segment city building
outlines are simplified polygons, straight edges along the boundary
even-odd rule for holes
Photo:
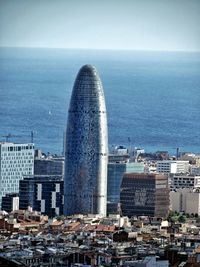
[[[190,214],[196,214],[200,215],[200,190],[199,188],[193,189],[187,188],[183,188],[175,191],[171,191],[170,194],[170,200],[171,210],[179,212],[184,212]]]
[[[113,154],[122,155],[128,155],[129,153],[128,149],[125,147],[121,145],[120,146],[116,146],[113,152],[115,153]]]
[[[128,261],[124,262],[123,267],[169,267],[169,261],[167,260],[156,260],[156,257],[154,256],[148,256],[143,259],[131,261]]]
[[[146,151],[142,148],[139,148],[135,147],[133,153],[134,158],[137,163],[138,157],[139,159],[140,154],[144,154],[145,152]]]
[[[108,169],[107,184],[107,213],[116,213],[118,210],[119,205],[120,201],[120,188],[124,172],[125,173],[133,173],[131,172],[139,173],[143,173],[144,171],[144,163],[133,162],[119,161],[118,162],[118,157],[116,154],[116,157],[109,158]]]
[[[59,157],[55,158],[56,157],[53,157],[49,158],[35,158],[34,163],[34,175],[60,175],[64,176],[64,158]]]
[[[38,211],[45,215],[52,217],[58,216],[63,214],[63,206],[64,184],[62,176],[46,176],[41,175],[37,176],[28,176],[24,178],[24,179],[20,181],[19,190],[19,209],[25,209],[32,208],[32,210]]]
[[[170,185],[171,189],[188,188],[200,187],[200,176],[193,175],[175,174],[170,177]]]
[[[143,215],[159,217],[166,217],[168,213],[169,209],[169,195],[168,180],[167,176],[163,174],[145,173],[128,173],[130,174],[125,173],[123,177],[121,187],[120,198],[121,208],[123,216],[128,216],[130,217],[136,215]]]
[[[1,187],[0,194],[0,208],[1,206],[2,197],[6,195],[6,193],[17,193],[19,190],[19,182],[23,177],[25,175],[33,175],[34,171],[34,145],[32,144],[16,144],[8,142],[0,142],[0,189]]]
[[[167,160],[163,160],[161,161],[157,161],[157,172],[160,173],[173,173],[171,174],[180,173],[188,173],[189,171],[189,161],[183,161]]]
[[[187,193],[192,189],[186,188],[179,188],[179,189],[171,191],[170,192],[170,208],[172,211],[183,212],[186,210],[186,197]]]
[[[65,150],[65,194],[64,198],[65,202],[64,207],[64,214],[67,215],[81,213],[85,214],[90,213],[106,215],[107,193],[107,171],[108,153],[107,120],[106,109],[103,89],[102,84],[96,69],[90,65],[85,65],[80,70],[75,81],[72,93],[68,114],[68,119],[66,135]]]
[[[15,211],[13,210],[18,210],[19,208],[19,194],[17,193],[10,193],[6,194],[6,195],[2,197],[2,210],[8,212]]]
[[[191,166],[190,169],[190,174],[193,175],[200,176],[200,167],[196,166]]]

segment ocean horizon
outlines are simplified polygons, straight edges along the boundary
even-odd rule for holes
[[[74,81],[78,72],[82,65],[89,64],[95,65],[98,71],[103,84],[107,109],[109,140],[110,149],[117,145],[123,145],[129,147],[142,147],[148,152],[163,150],[176,154],[176,148],[180,147],[180,152],[189,152],[200,153],[200,53],[192,52],[133,51],[103,50],[88,50],[29,48],[0,48],[0,141],[5,141],[5,136],[9,134],[14,135],[8,141],[22,143],[31,141],[31,131],[33,131],[35,147],[51,153],[61,154],[63,149],[63,136],[66,126],[68,108]]]

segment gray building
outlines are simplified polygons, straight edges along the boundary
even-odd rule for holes
[[[58,158],[35,158],[34,163],[34,175],[60,175],[64,176],[64,158],[60,158],[62,157]]]
[[[108,180],[107,185],[107,213],[116,213],[118,210],[118,205],[120,202],[120,188],[124,172],[125,173],[129,173],[133,172],[138,173],[143,173],[144,171],[144,163],[133,162],[119,161],[118,160],[118,156],[114,157],[115,156],[109,157],[108,170],[108,174],[107,178]]]
[[[107,129],[107,119],[104,95],[102,84],[97,71],[92,65],[85,65],[80,70],[75,81],[72,93],[68,114],[68,119],[66,135],[65,154],[65,195],[64,214],[69,215],[79,213],[87,214],[88,213],[92,213],[106,215],[107,189],[107,168],[108,152]]]

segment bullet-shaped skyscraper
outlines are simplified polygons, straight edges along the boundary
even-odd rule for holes
[[[95,67],[90,65],[85,65],[80,70],[76,78],[73,89],[68,114],[68,120],[66,133],[65,156],[65,178],[64,182],[65,186],[64,201],[64,211],[65,215],[94,213],[106,216],[107,187],[107,171],[108,149],[107,119],[104,95],[102,84],[97,71]]]

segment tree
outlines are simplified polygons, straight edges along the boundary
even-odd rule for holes
[[[179,222],[181,223],[185,223],[186,221],[186,216],[182,215],[180,215],[178,219]]]

